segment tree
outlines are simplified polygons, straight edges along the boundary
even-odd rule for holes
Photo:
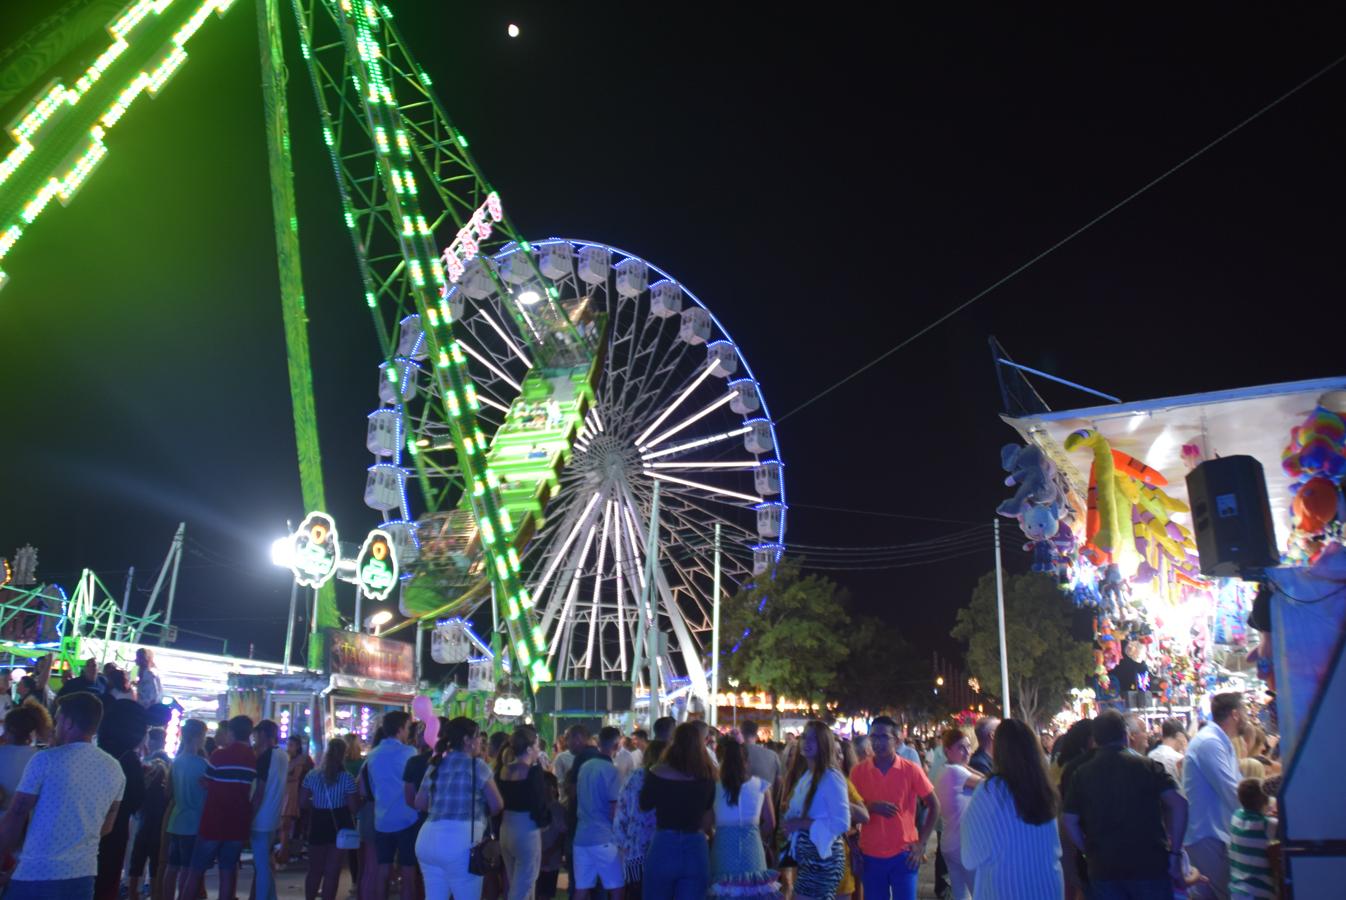
[[[723,662],[727,673],[772,696],[773,715],[780,696],[785,696],[821,703],[834,687],[837,670],[846,657],[850,622],[844,607],[843,596],[834,582],[820,575],[801,576],[798,563],[784,558],[771,575],[761,575],[722,605],[722,627],[729,650],[737,643],[737,651],[728,653]]]
[[[840,711],[850,715],[866,714],[877,715],[882,711],[903,709],[913,714],[931,710],[934,704],[933,679],[929,660],[918,654],[895,627],[878,618],[862,617],[856,619],[850,630],[848,654],[840,666],[832,692]]]
[[[1074,608],[1053,577],[1038,573],[1005,577],[1005,612],[1009,675],[1013,693],[1011,706],[1016,716],[1037,729],[1040,715],[1052,715],[1065,703],[1070,689],[1083,686],[1093,665],[1092,645],[1073,638],[1070,627]],[[959,610],[952,636],[967,643],[967,666],[986,691],[1001,697],[999,642],[994,571],[981,577],[968,606]]]

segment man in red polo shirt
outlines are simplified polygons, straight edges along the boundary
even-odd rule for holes
[[[871,815],[870,821],[861,829],[860,848],[864,858],[863,883],[866,900],[915,900],[920,865],[925,861],[925,850],[929,835],[939,817],[939,805],[930,783],[921,767],[897,755],[898,726],[891,718],[884,716],[873,720],[870,733],[873,757],[853,768],[850,777]],[[919,801],[925,801],[930,811],[918,831],[916,820]]]

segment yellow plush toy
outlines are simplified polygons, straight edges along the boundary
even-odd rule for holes
[[[1131,518],[1130,502],[1119,490],[1120,477],[1117,471],[1112,450],[1107,440],[1093,429],[1083,429],[1070,434],[1063,443],[1067,451],[1082,448],[1092,449],[1093,459],[1091,470],[1086,529],[1086,551],[1090,551],[1096,565],[1102,565],[1108,562],[1123,563],[1122,557],[1132,561],[1135,555]],[[1134,570],[1134,562],[1130,563],[1123,570]]]

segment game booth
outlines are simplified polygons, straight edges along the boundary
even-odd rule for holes
[[[367,747],[383,713],[411,709],[416,694],[414,646],[405,642],[336,629],[324,631],[323,672],[255,674],[231,674],[228,679],[228,716],[245,714],[256,720],[268,717],[279,725],[282,742],[292,735],[305,736],[311,753],[319,753],[329,738],[354,734]]]
[[[1330,896],[1346,877],[1346,812],[1314,801],[1314,793],[1337,780],[1332,749],[1346,736],[1346,668],[1341,665],[1346,616],[1346,549],[1342,547],[1346,507],[1341,490],[1346,464],[1346,378],[1333,378],[1055,412],[1041,404],[1019,403],[1002,417],[1024,441],[1002,448],[1002,462],[1012,494],[996,510],[1017,523],[1033,570],[1056,578],[1093,635],[1096,667],[1089,688],[1075,692],[1076,714],[1091,714],[1103,704],[1128,709],[1150,719],[1185,718],[1193,731],[1207,717],[1211,693],[1242,691],[1257,720],[1269,734],[1280,735],[1282,841],[1287,879],[1299,897]]]

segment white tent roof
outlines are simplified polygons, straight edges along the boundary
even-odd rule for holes
[[[1288,383],[1049,413],[1018,418],[1002,417],[1026,439],[1042,447],[1082,497],[1087,492],[1089,453],[1065,453],[1062,442],[1073,431],[1092,427],[1113,446],[1163,473],[1169,481],[1166,493],[1187,503],[1186,468],[1180,452],[1185,444],[1199,444],[1205,458],[1249,454],[1263,465],[1279,546],[1285,546],[1289,530],[1292,480],[1282,471],[1281,456],[1292,427],[1300,424],[1320,404],[1340,413],[1346,409],[1346,376]]]

